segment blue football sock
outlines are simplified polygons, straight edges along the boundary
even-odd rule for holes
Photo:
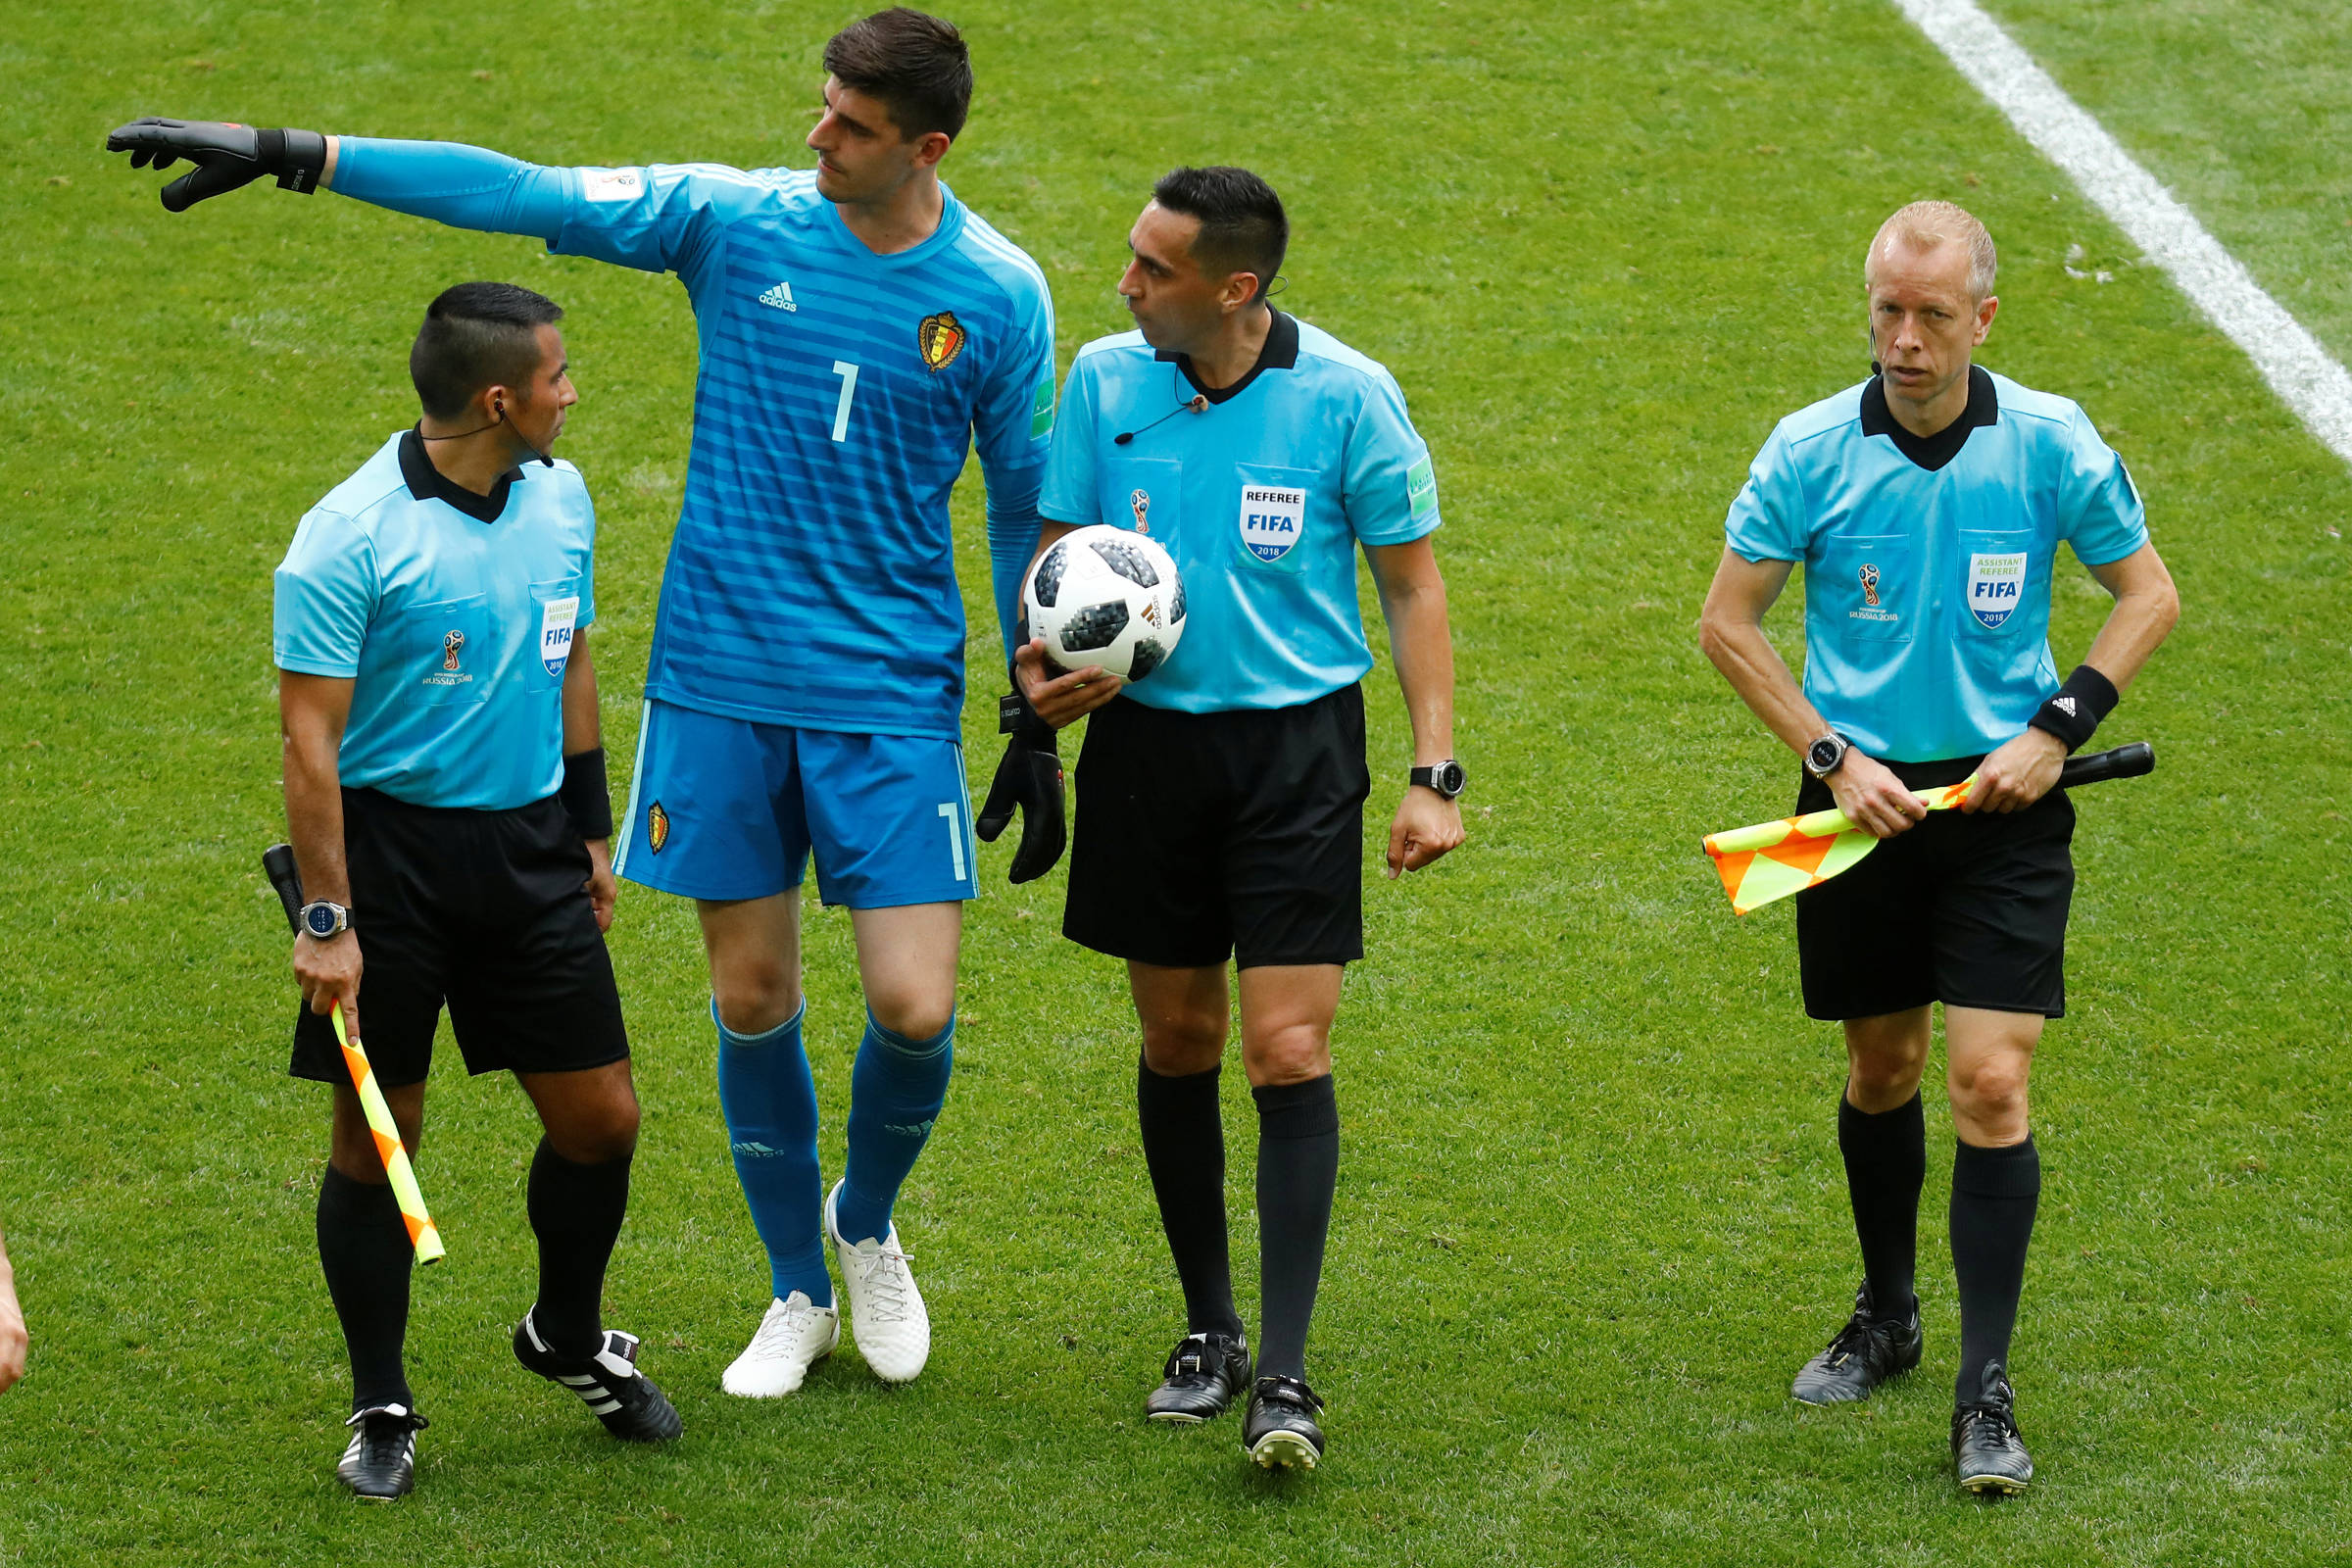
[[[954,1021],[929,1040],[913,1041],[878,1025],[870,1014],[854,1069],[845,1177],[834,1219],[841,1238],[850,1243],[886,1238],[890,1231],[892,1207],[901,1187],[924,1146],[943,1105],[953,1060]]]
[[[719,1035],[716,1076],[735,1167],[755,1224],[770,1260],[773,1295],[779,1298],[801,1290],[819,1307],[833,1302],[821,1230],[822,1188],[817,1158],[818,1112],[813,1082],[801,1036],[805,1005],[784,1023],[759,1036],[741,1036],[718,1022],[715,1002],[711,1013]]]

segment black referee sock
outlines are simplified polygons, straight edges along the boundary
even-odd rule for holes
[[[1960,1142],[1955,1157],[1949,1218],[1951,1247],[1960,1301],[1962,1341],[1956,1398],[1971,1403],[1980,1392],[1983,1368],[1994,1360],[2006,1365],[2021,1295],[2025,1262],[2040,1192],[2040,1161],[2031,1136],[2023,1144],[2004,1148],[1980,1148]]]
[[[1914,1298],[1918,1209],[1926,1166],[1924,1112],[1917,1093],[1905,1104],[1882,1113],[1864,1113],[1841,1096],[1838,1115],[1838,1142],[1844,1163],[1857,1235],[1875,1309],[1883,1317],[1906,1316]]]
[[[601,1300],[605,1273],[625,1213],[632,1155],[597,1164],[577,1164],[559,1155],[543,1136],[531,1164],[526,1209],[539,1246],[540,1289],[531,1318],[545,1344],[564,1356],[585,1359],[601,1348]]]
[[[1183,1076],[1163,1076],[1139,1063],[1138,1088],[1139,1122],[1147,1164],[1186,1299],[1189,1332],[1243,1335],[1233,1298],[1224,1192],[1225,1153],[1218,1098],[1219,1068]]]
[[[1256,1200],[1259,1218],[1262,1326],[1255,1366],[1258,1374],[1303,1378],[1305,1343],[1317,1293],[1336,1188],[1339,1149],[1339,1122],[1333,1077],[1328,1073],[1309,1082],[1252,1088],[1260,1119]]]
[[[390,1186],[361,1182],[329,1165],[321,1181],[316,1218],[317,1242],[323,1274],[346,1340],[354,1380],[354,1410],[395,1403],[414,1409],[414,1399],[402,1364],[414,1250]]]

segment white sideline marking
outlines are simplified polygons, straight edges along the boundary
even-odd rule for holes
[[[2352,376],[2203,226],[1973,0],[1892,0],[1996,108],[2151,259],[2158,263],[2201,311],[2247,354],[2265,380],[2316,435],[2347,463],[2352,463]]]

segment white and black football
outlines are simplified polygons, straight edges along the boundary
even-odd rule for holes
[[[1029,634],[1046,641],[1048,662],[1060,670],[1098,666],[1128,681],[1141,681],[1162,666],[1180,643],[1186,614],[1184,591],[1172,559],[1160,545],[1147,536],[1114,526],[1098,524],[1077,529],[1056,541],[1034,564],[1023,589]]]

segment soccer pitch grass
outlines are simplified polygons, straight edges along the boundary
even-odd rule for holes
[[[688,1423],[673,1448],[625,1451],[512,1363],[505,1336],[531,1294],[525,1102],[442,1063],[419,1165],[451,1260],[417,1279],[410,1356],[429,1431],[414,1499],[363,1511],[331,1480],[347,1376],[311,1244],[324,1097],[282,1076],[291,1006],[282,923],[256,858],[280,833],[268,578],[299,513],[413,415],[403,357],[424,300],[468,276],[519,279],[560,300],[584,400],[566,440],[602,510],[598,656],[615,781],[625,779],[657,584],[685,465],[694,333],[676,283],[261,185],[173,220],[99,140],[143,112],[479,141],[540,162],[799,164],[822,38],[860,8],[693,2],[154,8],[67,0],[18,13],[0,52],[6,134],[0,725],[0,997],[8,1007],[0,1204],[34,1338],[29,1377],[0,1402],[0,1562],[2292,1563],[2352,1558],[2347,975],[2346,471],[1889,7],[1312,0],[1111,12],[1062,3],[962,5],[981,89],[951,181],[1049,270],[1063,350],[1125,324],[1110,288],[1147,183],[1175,162],[1239,161],[1273,179],[1298,226],[1282,303],[1393,367],[1438,458],[1473,840],[1441,868],[1367,892],[1370,960],[1351,973],[1336,1045],[1345,1128],[1340,1204],[1310,1360],[1334,1443],[1323,1472],[1285,1484],[1244,1466],[1235,1423],[1170,1434],[1136,1416],[1181,1315],[1133,1132],[1134,1037],[1117,969],[1058,940],[1059,876],[1008,891],[998,845],[966,939],[957,1084],[900,1211],[938,1335],[923,1380],[886,1392],[846,1352],[780,1403],[725,1399],[716,1379],[758,1320],[766,1286],[718,1123],[699,944],[685,905],[629,889],[613,936],[647,1113],[632,1208],[607,1298]],[[2082,795],[2070,1003],[2043,1048],[2034,1113],[2048,1173],[2015,1362],[2034,1494],[1989,1508],[1956,1494],[1944,1450],[1956,1320],[1941,1231],[1949,1122],[1935,1087],[1922,1256],[1929,1360],[1865,1409],[1797,1409],[1786,1382],[1841,1317],[1856,1270],[1835,1143],[1836,1031],[1801,1019],[1788,909],[1733,920],[1697,841],[1784,808],[1794,770],[1693,648],[1724,507],[1774,418],[1862,374],[1859,251],[1886,211],[1923,195],[1966,201],[2002,243],[2004,309],[1984,362],[2082,402],[2140,480],[2186,615],[2101,741],[2153,740],[2159,773]],[[2342,22],[2314,7],[2017,4],[2018,34],[2343,354],[2342,149],[2311,134],[2345,86]],[[844,917],[808,919],[811,1046],[835,1171],[858,1006]],[[2106,601],[2069,564],[2054,625],[2061,666],[2080,657]],[[1377,777],[1402,769],[1405,734],[1386,662],[1370,680]],[[1238,1070],[1227,1084],[1240,1263],[1254,1139]],[[956,504],[966,597],[986,603],[975,484]],[[966,708],[975,771],[995,763],[988,678]],[[2234,40],[2179,81],[2161,39]],[[2078,243],[2115,281],[2068,276]],[[979,612],[972,666],[1001,658]]]

